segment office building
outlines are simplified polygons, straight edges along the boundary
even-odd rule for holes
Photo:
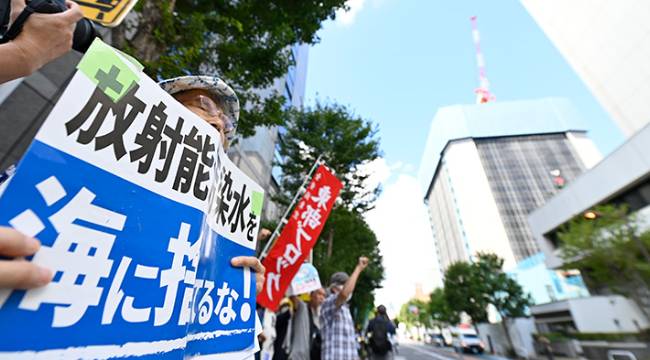
[[[532,256],[519,262],[514,270],[510,271],[509,275],[513,277],[523,288],[524,292],[530,295],[534,305],[570,299],[586,297],[590,295],[579,271],[575,270],[570,270],[548,269],[545,264],[545,260],[544,253],[540,252]]]
[[[600,154],[586,134],[581,118],[567,100],[549,98],[537,100],[450,106],[439,109],[432,122],[420,170],[420,176],[425,192],[425,199],[430,215],[440,267],[443,272],[454,262],[471,260],[478,252],[492,252],[505,259],[505,269],[513,269],[516,263],[539,252],[539,247],[528,228],[527,215],[534,209],[542,205],[557,192],[557,172],[564,181],[569,183],[581,173],[600,161]]]
[[[650,2],[645,0],[610,1],[604,0],[541,1],[532,0],[521,0],[524,6],[555,46],[568,62],[628,138],[650,121],[650,104],[647,100],[650,96],[650,63],[648,59],[650,52],[650,24],[647,20],[650,15]]]

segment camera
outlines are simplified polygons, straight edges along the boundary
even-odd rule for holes
[[[67,10],[64,0],[32,0],[26,3],[26,7],[10,27],[8,27],[9,15],[11,11],[10,6],[10,0],[0,0],[0,2],[5,3],[0,10],[0,18],[2,22],[0,29],[3,33],[0,43],[4,43],[15,39],[22,29],[23,24],[32,13],[42,13],[49,14],[63,12]],[[76,23],[73,38],[73,49],[83,53],[87,50],[95,38],[100,36],[90,20],[84,18]]]

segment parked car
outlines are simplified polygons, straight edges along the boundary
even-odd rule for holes
[[[636,356],[632,353],[628,351],[616,350],[609,350],[607,356],[608,354],[608,360],[637,360]]]
[[[442,347],[447,345],[445,340],[442,334],[432,334],[431,337],[431,343],[436,346],[438,347]]]
[[[481,354],[484,352],[485,348],[484,344],[477,335],[473,334],[462,333],[453,334],[452,346],[456,352],[471,352],[477,354]]]

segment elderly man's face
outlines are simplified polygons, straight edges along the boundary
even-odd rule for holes
[[[191,111],[203,119],[215,128],[221,135],[223,145],[227,150],[228,146],[227,134],[234,129],[231,122],[218,104],[213,98],[211,93],[206,90],[200,89],[192,89],[174,94],[173,97]]]
[[[315,308],[319,306],[324,302],[326,293],[325,294],[325,289],[321,288],[317,290],[316,290],[311,293],[311,297],[310,302],[311,306]]]

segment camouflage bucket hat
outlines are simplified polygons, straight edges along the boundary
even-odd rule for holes
[[[232,123],[234,129],[228,133],[228,140],[232,141],[235,135],[239,117],[240,107],[238,98],[233,89],[220,78],[215,76],[192,76],[183,76],[165,80],[159,82],[159,86],[171,95],[184,91],[191,90],[202,89],[208,91],[218,99],[222,101],[224,109],[222,109],[225,115],[229,117]]]

